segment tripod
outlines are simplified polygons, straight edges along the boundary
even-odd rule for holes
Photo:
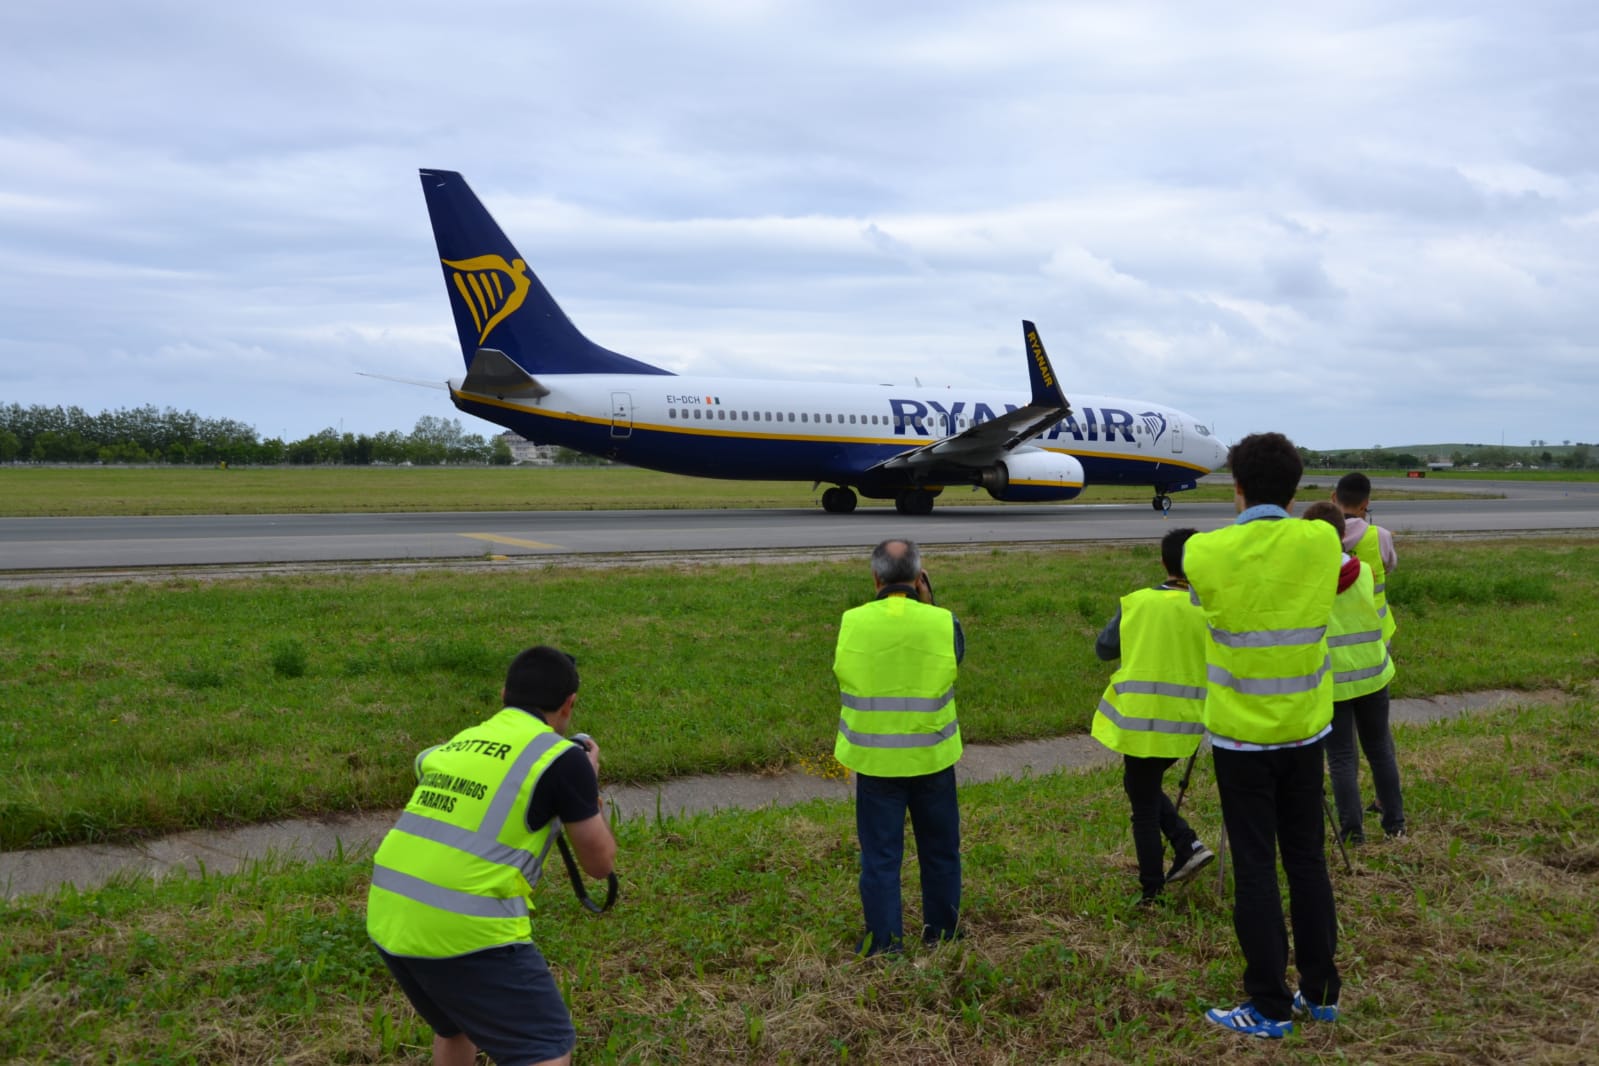
[[[1336,842],[1347,874],[1353,876],[1353,867],[1336,817],[1324,789],[1321,796],[1323,810],[1333,838]],[[1216,850],[1217,862],[1218,892],[1225,896],[1225,874],[1228,837],[1224,822]],[[1190,756],[1184,768],[1174,809],[1179,812],[1189,786],[1194,765],[1200,751],[1204,746],[1203,742]]]

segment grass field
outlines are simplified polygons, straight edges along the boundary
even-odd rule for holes
[[[0,517],[48,516],[651,509],[817,508],[823,486],[814,490],[808,483],[729,481],[685,477],[620,466],[548,467],[263,467],[220,469],[193,467],[56,467],[0,465]],[[1094,486],[1066,506],[1112,502],[1147,502],[1153,494],[1149,487]],[[1232,499],[1230,483],[1222,475],[1174,498],[1178,501],[1223,501]],[[952,487],[937,499],[939,507],[994,503],[987,493]],[[862,508],[892,508],[892,502],[860,499]],[[1337,476],[1318,479],[1329,491]]]
[[[1560,706],[1534,706],[1397,732],[1412,836],[1358,849],[1353,876],[1334,861],[1344,992],[1337,1024],[1306,1023],[1280,1046],[1220,1032],[1199,1019],[1202,1009],[1239,1001],[1241,967],[1227,901],[1209,875],[1174,891],[1170,908],[1134,913],[1135,864],[1116,770],[1045,776],[963,789],[966,940],[884,965],[851,958],[858,914],[852,810],[844,803],[619,825],[623,900],[600,919],[582,914],[556,871],[539,890],[534,930],[575,1013],[578,1063],[953,1064],[1301,1062],[1310,1063],[1592,1063],[1599,967],[1599,766],[1590,698]],[[368,859],[349,856],[311,865],[263,865],[241,874],[121,885],[0,906],[0,1060],[9,1063],[425,1063],[428,1036],[382,969],[363,934]],[[1213,844],[1219,818],[1207,765],[1202,765],[1184,812]],[[915,863],[908,864],[906,899],[917,899]]]
[[[582,571],[555,568],[119,584],[0,591],[0,754],[9,772],[0,800],[0,845],[9,848],[128,838],[183,828],[243,823],[296,814],[395,807],[410,793],[410,757],[493,709],[505,665],[523,645],[551,642],[578,655],[584,679],[576,721],[603,745],[607,780],[641,782],[701,772],[825,763],[831,748],[838,697],[830,669],[838,616],[871,591],[864,557],[858,562]],[[1401,628],[1395,647],[1398,697],[1490,688],[1579,687],[1599,674],[1599,538],[1406,543],[1389,591]],[[1154,544],[927,558],[943,603],[961,617],[969,642],[959,687],[963,733],[970,742],[1010,741],[1083,731],[1110,671],[1092,655],[1093,639],[1124,593],[1162,577]]]

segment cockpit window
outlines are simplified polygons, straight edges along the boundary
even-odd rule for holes
[[[1211,432],[1208,427],[1196,423],[1194,428],[1197,433],[1202,436],[1210,436]]]

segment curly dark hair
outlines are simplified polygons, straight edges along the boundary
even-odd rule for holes
[[[1228,454],[1228,464],[1247,505],[1272,504],[1286,508],[1295,496],[1303,468],[1302,460],[1296,446],[1282,433],[1269,432],[1248,435],[1233,445]]]

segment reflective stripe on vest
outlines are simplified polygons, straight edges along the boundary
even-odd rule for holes
[[[951,687],[943,696],[928,699],[909,697],[864,697],[841,692],[841,705],[857,711],[870,712],[937,713],[945,710],[954,700],[954,691]]]
[[[1376,611],[1373,591],[1375,583],[1372,568],[1361,560],[1357,580],[1337,596],[1330,618],[1328,642],[1334,670],[1334,701],[1339,702],[1356,698],[1378,691],[1389,683],[1395,672]]]
[[[901,596],[889,596],[846,611],[841,622],[834,667],[840,688],[840,714],[834,752],[840,764],[858,772],[878,776],[905,777],[937,772],[957,762],[962,752],[954,690],[956,672],[953,616],[946,610]]]
[[[1326,523],[1287,518],[1258,520],[1196,535],[1186,543],[1184,567],[1208,626],[1206,678],[1209,686],[1204,712],[1205,728],[1220,738],[1256,744],[1290,744],[1317,735],[1331,722],[1333,677],[1325,636],[1336,593],[1342,553],[1335,530]]]
[[[540,878],[544,858],[560,825],[557,819],[531,832],[525,822],[532,791],[546,768],[572,746],[538,718],[509,707],[492,718],[425,752],[418,762],[420,782],[395,827],[384,838],[377,851],[368,905],[368,933],[379,947],[395,955],[435,958],[456,956],[531,938],[527,894]]]
[[[933,747],[956,735],[958,731],[958,724],[953,722],[935,733],[901,734],[878,734],[858,733],[850,729],[842,717],[838,726],[839,734],[855,746],[880,749],[903,749]]]
[[[489,918],[514,918],[527,916],[529,911],[526,897],[504,898],[490,898],[440,886],[405,873],[382,866],[375,866],[372,878],[373,885],[439,909],[458,914]]]
[[[1381,544],[1377,527],[1368,521],[1367,527],[1353,549],[1351,554],[1371,567],[1373,578],[1373,594],[1377,616],[1380,620],[1384,641],[1390,641],[1398,628],[1388,608],[1386,592],[1386,569],[1381,554]]]
[[[1192,604],[1186,589],[1141,589],[1122,598],[1120,623],[1121,663],[1102,695],[1091,725],[1091,735],[1111,750],[1137,757],[1186,757],[1196,749],[1204,730],[1202,720],[1205,697],[1205,626],[1202,612]]]
[[[1098,713],[1102,714],[1122,731],[1157,733],[1178,736],[1202,736],[1205,730],[1201,722],[1179,722],[1156,718],[1138,718],[1121,715],[1108,701],[1102,699],[1097,709]]]

